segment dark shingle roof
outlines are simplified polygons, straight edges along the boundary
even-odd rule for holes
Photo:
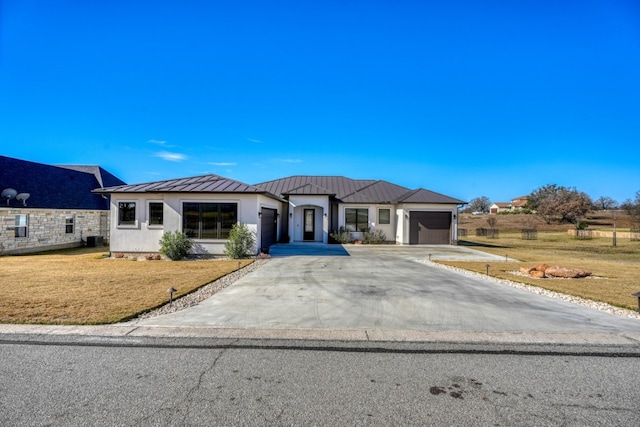
[[[35,208],[109,210],[109,201],[100,195],[91,193],[93,189],[101,188],[103,182],[110,182],[117,185],[125,183],[98,166],[76,166],[72,167],[54,166],[17,159],[4,156],[0,156],[0,192],[6,188],[12,188],[21,193],[29,193],[30,197],[26,201],[26,206]],[[22,202],[15,200],[10,201],[10,206],[15,207],[23,206]],[[0,201],[1,205],[6,207],[6,201]]]
[[[279,199],[278,197],[258,187],[227,178],[212,174],[200,176],[174,179],[138,184],[113,186],[94,191],[100,193],[157,193],[161,192],[166,193],[188,193],[192,192],[205,193],[244,193],[265,194],[271,197]]]

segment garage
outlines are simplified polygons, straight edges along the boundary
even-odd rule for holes
[[[262,208],[261,213],[261,236],[260,245],[261,251],[267,251],[269,247],[273,244],[277,242],[277,211],[274,209]]]
[[[452,212],[438,212],[410,211],[409,244],[451,244],[451,234]]]

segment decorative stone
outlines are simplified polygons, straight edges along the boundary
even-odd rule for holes
[[[544,271],[541,271],[533,270],[529,273],[531,277],[536,278],[545,278],[546,276]]]
[[[581,278],[586,277],[591,275],[592,273],[588,271],[580,269],[570,268],[558,266],[554,266],[546,269],[545,274],[550,277],[569,278]]]

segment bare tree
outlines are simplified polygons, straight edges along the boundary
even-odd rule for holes
[[[610,197],[606,196],[603,196],[599,198],[594,202],[594,208],[598,210],[606,210],[617,209],[618,205],[617,201],[614,199]]]
[[[491,202],[487,196],[483,196],[472,199],[469,204],[468,211],[477,212],[488,213],[491,205]]]

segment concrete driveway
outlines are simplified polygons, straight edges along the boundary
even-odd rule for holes
[[[175,313],[138,321],[140,326],[207,327],[245,329],[371,330],[382,331],[436,331],[585,334],[631,335],[640,339],[640,321],[621,317],[510,287],[481,276],[471,276],[418,261],[442,259],[495,260],[504,258],[457,246],[372,246],[348,245],[344,251],[340,245],[307,245],[305,254],[292,255],[295,245],[276,245],[272,250],[273,258],[265,265],[197,306]]]

